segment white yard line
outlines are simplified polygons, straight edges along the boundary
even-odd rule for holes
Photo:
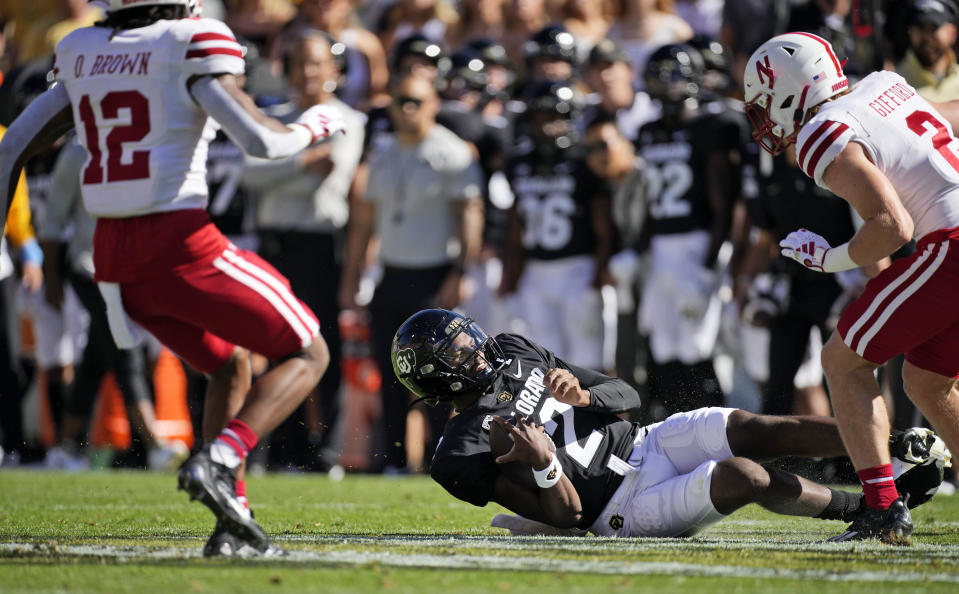
[[[851,572],[813,569],[792,569],[669,562],[611,561],[555,559],[524,555],[501,556],[460,553],[452,555],[344,550],[324,552],[293,550],[287,557],[262,560],[269,563],[307,564],[325,566],[359,566],[378,565],[402,568],[501,570],[606,574],[613,575],[670,575],[767,579],[821,580],[839,582],[920,582],[959,583],[959,573],[933,573],[860,570]],[[118,561],[196,559],[200,557],[200,549],[191,547],[168,547],[73,545],[54,545],[19,543],[0,543],[0,553],[13,556],[42,558],[59,557],[114,559]],[[389,536],[390,543],[423,546],[427,539],[404,539]],[[448,545],[451,539],[433,539],[438,544]],[[503,540],[496,540],[502,550]],[[834,547],[834,551],[846,550]]]

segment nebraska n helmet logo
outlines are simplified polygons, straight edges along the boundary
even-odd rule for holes
[[[769,62],[769,57],[767,54],[764,58],[764,63],[757,60],[755,64],[760,83],[765,85],[767,82],[764,77],[768,78],[768,85],[769,89],[773,89],[775,76],[772,68]]]
[[[398,371],[404,376],[409,375],[412,371],[415,365],[415,352],[411,349],[403,349],[396,354],[396,363]]]

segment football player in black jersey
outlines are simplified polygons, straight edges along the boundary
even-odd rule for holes
[[[506,174],[515,197],[512,209],[501,293],[505,295],[515,293],[530,334],[538,341],[576,364],[595,369],[604,369],[604,329],[601,288],[612,283],[608,269],[614,238],[609,192],[595,184],[583,161],[574,122],[579,108],[579,99],[575,90],[567,84],[542,81],[530,92],[520,134],[506,167]]]
[[[858,516],[863,495],[837,491],[758,462],[786,455],[831,456],[845,453],[833,418],[804,416],[763,416],[736,409],[706,408],[673,415],[664,422],[644,427],[621,419],[618,414],[640,406],[638,394],[623,381],[566,362],[532,341],[515,334],[487,335],[472,319],[448,310],[430,309],[417,312],[400,326],[390,347],[394,373],[403,384],[427,403],[451,402],[458,413],[449,420],[431,463],[431,476],[455,497],[481,507],[492,500],[529,520],[560,528],[580,528],[605,536],[680,536],[694,534],[748,503],[757,503],[776,513],[851,521]],[[927,491],[942,482],[942,455],[929,454],[935,435],[915,433],[891,439],[891,447],[899,456],[919,463],[897,481],[911,477],[914,506],[928,499]],[[494,423],[506,428],[514,438],[513,450],[499,458],[527,463],[537,487],[509,477],[491,454],[490,429]]]
[[[720,247],[729,237],[734,201],[739,192],[739,151],[742,126],[726,113],[702,109],[701,89],[704,66],[700,53],[685,43],[663,46],[651,55],[644,74],[648,93],[661,102],[663,118],[641,127],[637,141],[638,154],[644,159],[648,206],[645,230],[649,238],[650,264],[642,295],[639,315],[641,331],[648,336],[652,365],[649,371],[651,395],[670,413],[722,402],[722,394],[712,363],[718,335],[722,305],[718,295],[720,283]]]

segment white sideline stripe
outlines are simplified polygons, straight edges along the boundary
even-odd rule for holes
[[[902,304],[907,299],[923,286],[941,265],[948,251],[948,242],[944,241],[939,244],[939,251],[934,262],[927,267],[918,278],[904,290],[897,295],[895,299],[891,302],[872,326],[863,336],[860,340],[860,345],[856,353],[862,356],[870,341],[879,331],[892,315]]]
[[[706,565],[679,562],[601,561],[570,559],[547,559],[531,556],[503,556],[462,554],[450,555],[342,550],[324,552],[294,550],[284,557],[238,559],[243,564],[260,561],[267,563],[365,566],[372,565],[441,569],[467,569],[497,571],[510,570],[547,572],[588,573],[612,575],[671,575],[744,578],[820,580],[834,582],[924,582],[959,583],[959,574],[941,573],[862,571],[769,568],[728,565]],[[110,559],[126,562],[144,558],[158,560],[202,559],[200,547],[173,547],[163,548],[134,546],[54,545],[19,543],[0,543],[0,552],[16,554],[21,557],[34,556],[38,558],[67,557]]]
[[[296,313],[313,335],[319,333],[319,325],[303,307],[294,294],[281,282],[274,276],[256,265],[244,259],[232,251],[226,250],[222,255],[228,260],[242,270],[254,276],[272,288]]]
[[[898,277],[878,294],[867,309],[860,317],[850,328],[846,335],[847,344],[851,349],[855,350],[852,344],[853,339],[859,331],[868,321],[876,311],[885,298],[911,277],[918,268],[922,266],[931,253],[930,246],[928,247],[905,272]]]
[[[282,299],[265,285],[250,275],[238,269],[220,257],[214,261],[214,266],[242,284],[250,288],[265,298],[288,323],[300,339],[302,348],[308,346],[312,340],[312,336],[300,320]]]

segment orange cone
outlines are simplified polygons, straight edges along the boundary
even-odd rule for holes
[[[164,348],[160,353],[154,372],[156,428],[158,436],[171,440],[179,440],[189,447],[193,447],[194,439],[193,428],[186,400],[187,384],[186,375],[178,358],[170,351]]]
[[[122,394],[116,384],[112,373],[107,373],[102,382],[90,434],[91,445],[98,448],[109,447],[115,450],[127,450],[131,444],[131,427],[127,416]]]

